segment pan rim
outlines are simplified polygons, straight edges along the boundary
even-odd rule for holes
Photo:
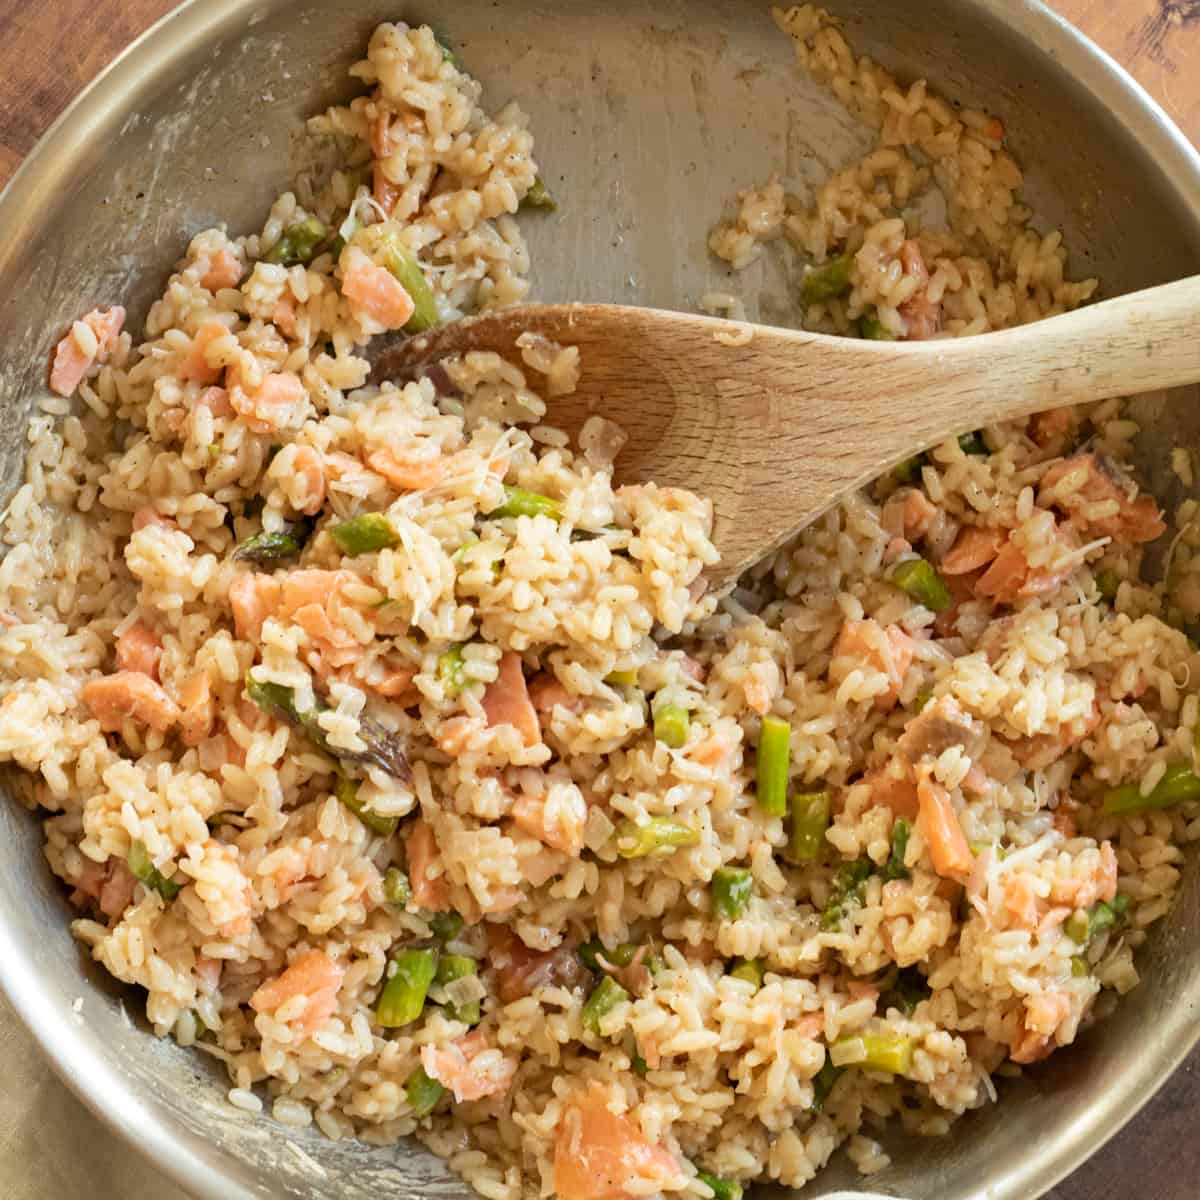
[[[270,1194],[270,1180],[255,1179],[252,1167],[182,1126],[151,1099],[138,1094],[90,1046],[64,1014],[64,1000],[45,989],[34,961],[22,954],[7,923],[0,921],[0,988],[60,1078],[94,1115],[166,1176],[200,1200],[248,1200]],[[22,241],[21,230],[37,220],[45,196],[87,146],[93,129],[131,109],[130,98],[228,28],[251,26],[256,17],[287,0],[185,0],[127,46],[68,105],[37,142],[0,193],[0,227],[10,232],[0,244],[0,277]],[[1035,55],[1051,58],[1138,141],[1200,224],[1200,154],[1146,90],[1106,52],[1039,0],[964,0],[964,6],[1011,30]],[[1158,1049],[1119,1096],[1096,1108],[1094,1118],[1063,1132],[987,1192],[993,1200],[1024,1200],[1044,1194],[1120,1131],[1153,1096],[1200,1040],[1200,1025],[1182,1005],[1159,1031]]]

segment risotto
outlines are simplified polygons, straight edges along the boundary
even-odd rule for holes
[[[880,1129],[942,1134],[963,1111],[995,1100],[993,1077],[1047,1057],[1138,982],[1134,950],[1172,904],[1185,842],[1198,834],[1196,653],[1163,586],[1140,581],[1141,552],[1166,526],[1125,466],[1136,429],[1115,403],[1057,412],[935,446],[823,517],[720,596],[704,587],[714,552],[709,502],[684,490],[614,484],[622,433],[597,414],[573,446],[543,416],[586,367],[575,350],[530,339],[520,364],[471,352],[404,386],[368,385],[371,338],[523,299],[529,262],[520,223],[555,219],[517,106],[488,115],[479,86],[428,28],[379,27],[354,72],[366,94],[311,121],[312,134],[340,139],[345,168],[279,198],[258,235],[197,234],[134,341],[112,296],[77,321],[54,352],[48,394],[30,424],[26,477],[6,510],[0,577],[0,751],[16,792],[43,820],[46,858],[75,906],[74,934],[115,978],[142,989],[152,1028],[222,1063],[236,1108],[378,1145],[416,1136],[490,1200],[557,1195],[574,1200],[675,1193],[735,1200],[750,1180],[803,1185],[842,1143],[864,1174],[887,1165]],[[1035,232],[1001,122],[897,81],[852,51],[825,13],[808,6],[774,14],[805,67],[879,134],[873,150],[803,197],[775,178],[740,195],[709,247],[737,271],[767,251],[801,255],[803,323],[848,336],[910,338],[974,334],[1075,307],[1097,284],[1069,279],[1060,234]],[[945,197],[946,228],[922,228],[911,206],[932,189]]]

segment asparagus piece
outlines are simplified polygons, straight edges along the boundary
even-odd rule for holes
[[[736,920],[745,910],[751,897],[753,886],[752,872],[748,868],[723,867],[714,872],[712,879],[712,906],[715,913],[727,920]]]
[[[788,721],[773,715],[767,715],[762,719],[757,754],[757,803],[762,810],[772,816],[784,816],[787,811],[787,792],[789,775],[791,726]]]
[[[411,949],[402,951],[393,958],[394,972],[385,984],[378,1001],[376,1012],[377,1024],[387,1028],[401,1027],[415,1021],[423,1011],[429,987],[435,977],[435,952],[430,949]]]
[[[642,826],[631,820],[623,820],[616,828],[617,851],[623,858],[638,858],[669,853],[676,849],[698,845],[700,840],[700,830],[663,817],[652,817]]]
[[[263,257],[264,262],[291,267],[298,264],[310,262],[315,255],[316,249],[329,233],[328,227],[315,217],[309,217],[304,220],[287,227],[277,241]]]
[[[145,845],[141,840],[133,840],[127,855],[127,864],[131,872],[136,879],[150,889],[158,892],[164,900],[171,901],[178,895],[182,885],[174,880],[166,878],[154,865]]]
[[[383,513],[368,513],[359,515],[330,527],[329,534],[344,554],[351,557],[393,547],[399,543],[399,537],[388,518]]]

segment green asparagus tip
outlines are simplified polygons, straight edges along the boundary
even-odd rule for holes
[[[284,561],[298,556],[303,548],[300,540],[291,533],[263,531],[245,540],[236,548],[232,557],[236,561],[247,561],[259,564],[266,564]]]
[[[267,681],[260,681],[248,672],[245,683],[245,690],[250,699],[262,710],[287,724],[298,725],[303,721],[296,706],[294,689],[284,685]]]
[[[403,739],[373,719],[364,716],[359,719],[358,736],[364,744],[364,749],[352,751],[330,746],[327,735],[319,720],[323,708],[320,703],[303,711],[298,708],[292,687],[257,680],[252,672],[247,672],[245,687],[247,696],[265,712],[286,724],[302,729],[310,741],[320,750],[341,761],[372,765],[403,781],[411,780],[411,771],[407,761]],[[366,816],[363,821],[378,832],[394,832],[394,818],[375,818],[379,825],[371,825]],[[352,809],[356,798],[347,791],[345,801]]]

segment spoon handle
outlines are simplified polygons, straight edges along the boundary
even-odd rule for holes
[[[1195,276],[1091,305],[1046,320],[972,338],[919,345],[919,353],[929,358],[930,386],[917,392],[929,403],[938,402],[964,419],[948,423],[983,425],[1023,416],[1043,409],[1200,382],[1200,276]]]

